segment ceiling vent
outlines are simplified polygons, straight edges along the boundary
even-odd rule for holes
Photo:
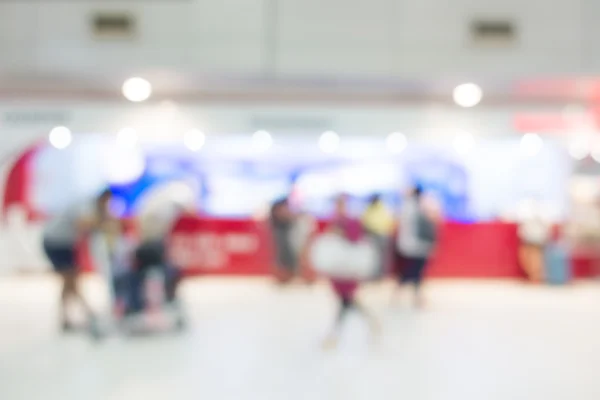
[[[472,22],[470,28],[471,39],[474,44],[484,46],[507,46],[514,45],[517,40],[517,30],[513,22],[509,20],[477,19]]]
[[[102,39],[130,39],[134,37],[136,33],[136,21],[132,14],[125,12],[103,12],[105,11],[93,13],[91,20],[92,26],[91,26],[94,37]]]

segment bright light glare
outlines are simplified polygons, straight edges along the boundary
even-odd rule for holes
[[[144,154],[142,152],[137,146],[130,147],[118,146],[114,149],[111,149],[111,153],[107,154],[108,164],[108,179],[110,183],[119,184],[124,184],[132,182],[138,179],[143,173],[146,167]]]
[[[125,98],[133,102],[142,102],[148,99],[151,95],[152,91],[152,87],[150,83],[146,80],[142,78],[138,77],[133,77],[135,78],[130,78],[125,81],[122,87],[122,91]]]
[[[136,145],[138,140],[138,136],[136,130],[132,128],[124,128],[117,133],[117,145],[125,147],[132,147]]]
[[[537,155],[541,150],[543,146],[543,142],[542,138],[538,135],[533,133],[527,133],[522,137],[520,145],[521,151],[525,156],[532,157]]]
[[[252,138],[254,147],[257,151],[262,152],[268,150],[272,146],[273,140],[269,132],[263,130],[259,130],[253,134]]]
[[[600,142],[598,141],[594,141],[593,146],[592,144],[591,156],[596,162],[600,163]]]
[[[454,138],[453,145],[455,152],[462,156],[465,156],[471,152],[475,146],[475,140],[472,134],[467,132],[463,132],[458,135]]]
[[[327,153],[331,153],[335,152],[338,148],[340,143],[340,138],[338,134],[332,131],[326,131],[320,136],[319,141],[319,147],[322,152]]]
[[[404,151],[407,146],[407,139],[405,135],[400,132],[393,132],[388,135],[386,141],[386,146],[388,151],[392,153],[398,154]]]
[[[453,98],[456,104],[462,107],[473,107],[477,105],[481,100],[483,96],[483,92],[481,88],[477,85],[473,83],[466,83],[457,86],[453,92]]]
[[[590,144],[588,138],[583,136],[579,136],[570,141],[568,150],[571,157],[577,160],[582,160],[586,158],[590,153]]]
[[[70,145],[72,141],[72,136],[71,131],[67,128],[63,126],[59,126],[52,129],[49,134],[49,141],[51,145],[57,149],[64,149]]]
[[[196,129],[188,130],[184,135],[184,145],[192,151],[198,151],[204,146],[205,142],[205,137],[204,133]]]

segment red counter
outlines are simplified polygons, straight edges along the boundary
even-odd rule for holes
[[[200,219],[187,216],[176,225],[172,240],[172,254],[177,263],[190,273],[237,275],[259,275],[268,273],[272,264],[272,250],[268,227],[265,223],[248,220]],[[451,223],[444,225],[440,233],[439,246],[428,270],[428,274],[433,277],[491,278],[513,278],[522,276],[517,257],[518,242],[516,225],[501,223],[462,224]]]
[[[269,228],[266,223],[247,219],[222,219],[186,216],[178,221],[170,238],[170,253],[174,263],[182,268],[189,275],[268,275],[273,265],[273,253]],[[448,223],[441,228],[438,247],[427,270],[428,276],[439,278],[519,278],[524,276],[518,262],[518,246],[517,225],[508,223],[493,222],[470,224]],[[576,277],[586,277],[592,274],[589,260],[583,260],[579,258],[573,260],[573,272]],[[91,259],[84,254],[81,263],[90,267]]]
[[[518,262],[518,247],[519,243],[516,224],[494,222],[471,224],[447,223],[442,227],[436,253],[428,270],[428,275],[436,277],[483,278],[515,278],[524,276]]]

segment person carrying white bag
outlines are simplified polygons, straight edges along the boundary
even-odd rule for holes
[[[377,270],[380,265],[378,248],[364,233],[360,222],[350,217],[347,211],[347,197],[342,195],[336,201],[336,211],[328,231],[316,238],[311,249],[311,260],[314,267],[319,273],[328,277],[335,295],[340,305],[334,328],[323,344],[325,348],[335,347],[337,343],[338,331],[348,312],[355,310],[360,312],[368,321],[373,333],[379,333],[379,323],[373,315],[358,303],[356,293],[361,281],[370,279]]]

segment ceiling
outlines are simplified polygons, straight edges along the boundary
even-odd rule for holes
[[[462,81],[456,79],[419,81],[388,78],[316,77],[268,77],[232,75],[222,76],[182,73],[175,70],[153,71],[149,70],[141,75],[153,84],[153,101],[172,100],[180,102],[281,102],[382,104],[407,103],[452,103],[452,89]],[[107,101],[124,101],[120,88],[127,75],[120,73],[84,74],[30,73],[0,75],[0,100],[21,99],[73,99]],[[482,105],[541,105],[545,104],[584,105],[600,102],[600,79],[582,78],[543,78],[502,80],[482,79],[474,81],[485,90]]]
[[[451,8],[442,0],[256,0],[107,1],[91,0],[79,2],[57,0],[0,2],[0,99],[60,98],[121,101],[120,86],[129,76],[143,76],[153,84],[155,100],[214,102],[228,101],[391,103],[414,102],[450,102],[453,88],[460,83],[474,81],[485,90],[484,104],[563,104],[596,102],[600,97],[600,56],[595,39],[600,36],[600,3],[588,0],[554,0],[550,8],[545,0],[455,0]],[[90,22],[97,12],[130,15],[135,29],[129,36],[117,38],[97,37]],[[504,21],[514,26],[514,38],[503,44],[483,42],[474,37],[471,28],[476,21]]]

